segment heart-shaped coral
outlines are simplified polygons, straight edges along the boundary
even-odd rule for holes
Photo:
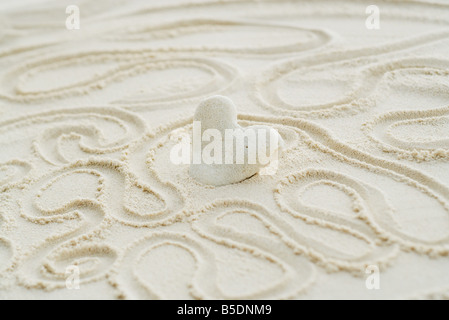
[[[190,169],[190,175],[204,184],[219,186],[240,182],[257,174],[262,168],[266,167],[276,159],[284,146],[284,141],[276,130],[268,126],[259,126],[241,127],[237,122],[237,110],[232,100],[222,96],[215,96],[202,101],[196,111],[194,118],[192,163]]]

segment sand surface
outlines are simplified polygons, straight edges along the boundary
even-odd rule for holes
[[[369,31],[365,26],[367,1],[226,0],[222,1],[148,0],[43,1],[1,0],[0,13],[0,298],[194,299],[449,298],[449,3],[443,0],[375,1],[381,11],[381,29]],[[218,94],[230,97],[237,104],[240,126],[267,125],[277,129],[287,144],[275,175],[257,176],[238,184],[221,187],[204,186],[189,176],[189,166],[170,163],[170,150],[190,132],[194,111],[201,99]],[[68,31],[65,26],[67,5],[78,5],[81,12],[81,30]],[[366,289],[367,270],[380,269],[380,290]],[[80,289],[67,288],[67,277],[75,275],[79,270]]]

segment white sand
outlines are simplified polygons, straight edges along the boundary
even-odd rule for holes
[[[253,1],[117,0],[75,1],[81,11],[81,31],[67,31],[65,25],[67,1],[3,1],[0,11],[0,299],[155,298],[364,298],[449,298],[449,55],[449,4],[442,0],[376,1],[381,10],[381,30],[365,29],[365,10],[371,1]],[[267,125],[277,129],[287,144],[275,176],[257,176],[238,184],[221,187],[204,186],[189,176],[189,166],[170,164],[170,149],[190,132],[195,108],[202,99],[217,94],[228,96],[237,104],[240,126]],[[365,285],[367,265],[380,267],[380,290],[368,290]],[[66,270],[78,266],[81,279],[79,291],[66,289]]]

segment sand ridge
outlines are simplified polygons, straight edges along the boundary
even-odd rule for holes
[[[51,298],[192,299],[407,298],[447,299],[449,242],[448,120],[448,4],[437,1],[379,1],[384,12],[381,31],[367,31],[364,25],[366,1],[243,1],[135,1],[96,2],[82,1],[81,31],[65,31],[63,22],[48,19],[66,10],[54,0],[6,9],[0,45],[0,298]],[[170,150],[192,131],[193,114],[200,100],[218,94],[230,97],[238,107],[238,126],[268,126],[277,130],[286,144],[276,174],[269,176],[258,175],[239,183],[217,187],[202,184],[189,175],[189,165],[174,165],[170,160]],[[365,288],[366,267],[375,265],[381,269],[382,289],[374,292]],[[75,267],[80,271],[80,290],[67,289],[67,269]]]

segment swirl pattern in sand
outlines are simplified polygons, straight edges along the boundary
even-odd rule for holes
[[[288,0],[112,1],[79,1],[81,30],[66,30],[64,4],[54,0],[28,1],[1,3],[0,51],[0,298],[221,299],[379,298],[448,298],[449,278],[449,80],[449,5],[442,1],[408,0],[377,0],[381,10],[381,29],[369,30],[365,25],[367,1]],[[268,125],[279,131],[286,145],[275,174],[255,176],[240,183],[219,187],[203,185],[189,176],[189,165],[172,163],[170,150],[191,135],[194,110],[202,99],[217,94],[228,96],[237,103],[239,126]],[[379,267],[381,290],[368,290],[365,281],[371,266]]]

